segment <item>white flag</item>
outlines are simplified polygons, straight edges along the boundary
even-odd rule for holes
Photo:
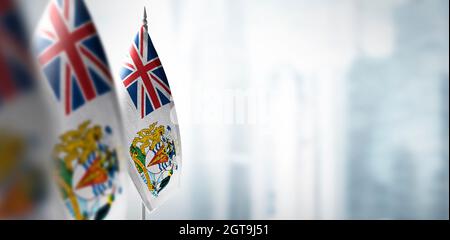
[[[53,158],[56,175],[55,180],[70,218],[77,219],[115,219],[123,217],[123,207],[118,206],[121,193],[119,152],[121,132],[119,118],[119,111],[112,78],[106,57],[95,27],[87,8],[83,0],[52,0],[49,4],[39,26],[35,43],[35,48],[43,77],[42,81],[45,85],[51,108],[57,116],[58,122],[57,128],[58,136],[53,139]]]
[[[171,90],[164,70],[147,30],[147,26],[144,22],[133,42],[128,54],[121,73],[122,81],[119,85],[118,89],[124,125],[125,143],[129,150],[128,158],[129,162],[129,173],[146,207],[151,211],[158,207],[179,186],[181,163],[181,152],[179,128],[176,117],[176,113]]]

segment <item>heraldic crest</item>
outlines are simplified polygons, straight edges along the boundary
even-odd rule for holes
[[[147,128],[143,129],[137,133],[137,137],[135,137],[130,147],[130,155],[139,174],[149,190],[154,197],[158,197],[161,191],[168,185],[173,174],[178,168],[178,164],[176,160],[176,154],[175,139],[173,139],[172,130],[170,126],[159,125],[156,121]]]
[[[119,165],[116,150],[107,145],[107,141],[112,135],[112,129],[108,127],[103,128],[98,125],[91,126],[91,121],[86,121],[80,125],[77,129],[71,130],[60,136],[60,143],[55,146],[53,152],[56,163],[56,177],[58,185],[63,197],[64,202],[69,211],[74,218],[79,220],[86,219],[93,219],[97,220],[104,219],[110,210],[113,202],[117,193],[121,189],[118,185],[118,177]]]

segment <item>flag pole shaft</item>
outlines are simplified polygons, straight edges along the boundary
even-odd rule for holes
[[[146,220],[146,212],[145,207],[143,202],[141,205],[141,220]]]
[[[146,220],[146,212],[144,203],[142,201],[141,208],[141,216],[142,220]],[[147,30],[147,23],[148,25],[147,18],[147,12],[145,6],[144,8],[143,25],[146,30]]]
[[[146,30],[148,30],[148,27],[147,14],[146,8],[144,6],[144,14],[143,21],[143,25]]]

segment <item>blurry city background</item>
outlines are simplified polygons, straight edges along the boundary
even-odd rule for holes
[[[449,219],[449,1],[441,0],[219,0],[86,0],[98,29],[115,76],[119,76],[122,60],[142,20],[143,6],[147,6],[149,14],[149,30],[172,85],[182,131],[183,169],[182,188],[163,207],[148,215],[148,219]],[[20,0],[31,34],[43,12],[47,0]],[[141,205],[137,193],[128,179],[126,219],[141,219]]]

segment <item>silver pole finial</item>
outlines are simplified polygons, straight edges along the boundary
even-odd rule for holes
[[[148,29],[147,14],[146,8],[147,7],[144,7],[144,11],[143,26],[144,26],[147,31]]]

